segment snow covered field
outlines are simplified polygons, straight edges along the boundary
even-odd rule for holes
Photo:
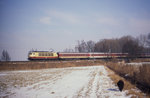
[[[89,67],[78,67],[62,68],[44,69],[38,70],[18,71],[8,71],[0,72],[0,97],[19,98],[109,98],[107,97],[116,98],[124,97],[126,98],[131,97],[131,95],[127,96],[127,91],[120,92],[117,87],[108,76],[108,74],[104,66],[93,66]]]

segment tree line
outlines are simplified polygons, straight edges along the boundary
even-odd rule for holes
[[[85,52],[83,53],[90,52],[96,52],[113,53],[127,53],[132,56],[134,56],[141,53],[150,53],[150,33],[146,34],[142,34],[136,38],[135,38],[131,36],[124,36],[120,38],[104,39],[102,39],[97,42],[91,41],[93,40],[85,41],[83,40],[79,41],[78,39],[77,46],[76,44],[75,49],[65,49],[64,52]],[[6,51],[8,50],[3,50],[1,56],[0,61],[10,61],[11,59],[11,58],[8,52]]]
[[[139,36],[136,38],[135,38],[131,36],[124,36],[120,38],[104,39],[100,40],[97,42],[91,41],[93,40],[86,41],[82,40],[77,42],[77,46],[76,44],[74,51],[75,49],[75,52],[102,52],[109,53],[107,52],[112,53],[128,53],[130,55],[134,55],[134,56],[141,53],[150,53],[150,33],[146,34],[143,34]],[[64,52],[71,52],[74,50],[72,49],[66,49],[68,50]]]

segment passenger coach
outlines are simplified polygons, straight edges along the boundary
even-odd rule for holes
[[[61,52],[63,53],[58,53],[59,59],[88,59],[90,55],[89,53],[65,53]]]

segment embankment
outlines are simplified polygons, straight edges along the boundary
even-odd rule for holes
[[[115,72],[119,75],[123,77],[127,80],[128,80],[133,84],[134,84],[140,89],[144,92],[150,94],[150,64],[148,63],[149,64],[143,63],[144,64],[140,63],[142,64],[138,63],[133,63],[129,64],[123,63],[109,62],[105,65],[109,68]]]
[[[58,68],[69,67],[73,67],[86,66],[99,65],[104,64],[104,62],[100,60],[75,60],[73,61],[24,61],[20,62],[22,61],[18,62],[13,61],[9,62],[0,62],[0,71],[9,70],[23,70],[38,69],[53,68]]]

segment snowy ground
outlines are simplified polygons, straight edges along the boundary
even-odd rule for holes
[[[38,70],[18,71],[10,71],[0,72],[0,97],[21,98],[109,98],[109,97],[113,98],[128,97],[126,98],[131,97],[131,95],[127,96],[127,91],[120,92],[117,87],[108,76],[104,66],[93,66],[89,67],[80,67],[60,68],[46,69]]]
[[[139,66],[146,65],[144,64],[150,65],[150,62],[140,62],[136,63],[126,63],[126,65],[131,65],[136,66],[134,65]]]

